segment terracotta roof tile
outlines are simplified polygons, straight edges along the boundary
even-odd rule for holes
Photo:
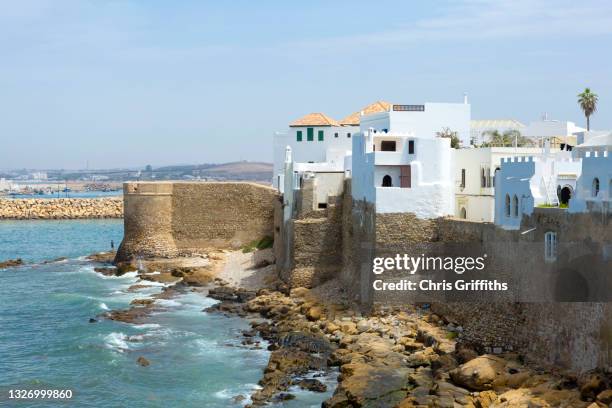
[[[365,107],[359,111],[353,113],[349,115],[340,121],[340,124],[344,126],[357,126],[360,124],[360,120],[361,112],[365,114],[369,114],[382,112],[389,111],[391,107],[390,103],[383,101],[377,101]]]
[[[301,118],[296,120],[289,125],[291,127],[314,126],[341,126],[337,121],[322,113],[311,113],[306,115]]]

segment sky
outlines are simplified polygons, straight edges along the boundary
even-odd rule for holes
[[[599,95],[598,112],[591,118],[592,129],[612,129],[612,1],[527,0],[499,1],[295,1],[103,0],[19,0],[0,3],[0,168],[54,168],[77,169],[239,161],[272,161],[272,133],[286,129],[289,122],[309,112],[324,112],[337,120],[378,99],[407,105],[428,102],[462,102],[464,92],[468,93],[474,119],[514,118],[526,123],[547,113],[550,118],[585,123],[575,96],[587,86]]]

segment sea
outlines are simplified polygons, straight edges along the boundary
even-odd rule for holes
[[[260,350],[242,346],[241,331],[249,328],[247,320],[201,311],[217,302],[196,292],[188,292],[163,302],[163,310],[153,313],[141,324],[129,324],[105,319],[99,316],[107,310],[128,308],[131,300],[160,292],[162,284],[133,293],[127,289],[140,281],[134,272],[118,277],[104,276],[94,271],[95,264],[87,259],[87,255],[110,249],[110,242],[120,243],[123,232],[123,220],[29,220],[25,221],[0,221],[0,260],[22,258],[26,265],[0,270],[0,406],[15,407],[239,407],[249,403],[249,395],[255,390],[269,356],[265,342]],[[297,398],[275,405],[290,407],[320,407],[322,401],[330,397],[334,389],[333,378],[322,377],[329,385],[327,393],[317,393],[295,389],[288,390]],[[11,390],[44,390],[71,390],[71,399],[10,399]],[[139,357],[145,357],[151,365],[144,367],[136,363]]]

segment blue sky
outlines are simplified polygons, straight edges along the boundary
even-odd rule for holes
[[[0,168],[84,168],[87,162],[91,168],[248,160],[271,161],[271,134],[305,113],[320,111],[338,119],[378,99],[399,103],[444,102],[461,101],[463,92],[469,92],[473,118],[515,118],[528,123],[546,112],[553,118],[585,122],[576,103],[576,94],[588,85],[600,96],[599,112],[592,118],[592,128],[612,128],[612,2],[604,1],[368,1],[188,1],[22,0],[0,4]]]

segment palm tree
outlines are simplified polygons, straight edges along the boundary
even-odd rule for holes
[[[598,100],[597,94],[591,92],[590,88],[586,88],[582,93],[578,94],[578,102],[585,115],[587,122],[587,131],[590,130],[590,116],[596,111],[596,107]]]

